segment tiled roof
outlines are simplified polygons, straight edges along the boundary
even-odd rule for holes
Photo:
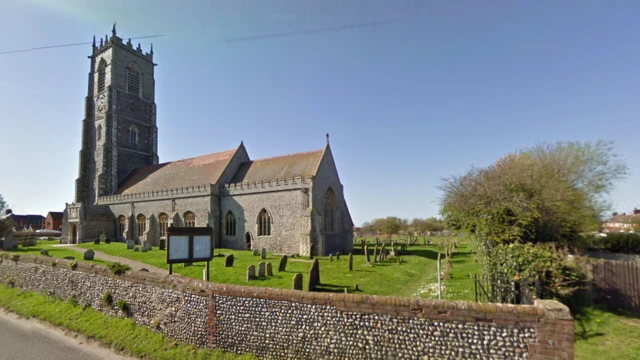
[[[634,219],[640,219],[640,214],[632,215],[634,214],[626,215],[619,214],[612,217],[606,220],[605,219],[605,223],[620,223],[627,224],[632,223]]]
[[[312,151],[292,154],[262,159],[252,161],[242,164],[232,180],[232,183],[237,183],[247,181],[251,182],[265,180],[274,180],[292,178],[298,176],[314,176],[318,168],[323,153],[323,149]]]
[[[233,156],[237,149],[233,149],[225,151],[161,164],[142,167],[134,170],[130,173],[120,185],[116,194],[124,194],[137,193],[158,190],[165,190],[189,186],[195,186],[205,184],[215,184]]]
[[[49,214],[51,214],[53,220],[62,220],[63,218],[63,212],[49,212]]]

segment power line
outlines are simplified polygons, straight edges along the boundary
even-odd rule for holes
[[[5,51],[0,52],[0,55],[4,55],[11,54],[28,52],[33,51],[49,49],[56,48],[76,46],[85,45],[89,45],[94,42],[83,42],[81,43],[77,43],[63,44],[47,46],[37,47],[17,50]],[[149,35],[151,36],[146,36],[130,38],[131,40],[138,39],[155,38],[159,37],[163,37],[165,35]]]

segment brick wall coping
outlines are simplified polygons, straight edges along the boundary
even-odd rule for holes
[[[535,305],[521,305],[432,300],[404,297],[334,293],[313,292],[273,288],[214,283],[185,277],[181,275],[164,275],[148,272],[132,270],[121,276],[114,275],[107,266],[78,261],[76,271],[125,280],[140,284],[153,285],[168,289],[178,290],[200,296],[206,297],[214,294],[218,295],[265,299],[323,305],[335,305],[341,308],[348,304],[373,311],[377,308],[407,308],[421,312],[425,309],[429,309],[433,313],[446,314],[450,312],[475,313],[496,314],[490,316],[510,315],[521,316],[527,319],[541,318],[554,319],[572,319],[567,307],[557,301],[549,300],[536,300]],[[69,268],[67,264],[72,261],[42,256],[21,255],[18,262],[23,263],[33,263],[50,266],[54,261],[57,267]],[[11,262],[10,255],[4,253],[4,262]]]

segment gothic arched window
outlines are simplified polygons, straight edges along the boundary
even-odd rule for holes
[[[140,70],[136,62],[131,62],[127,67],[127,92],[140,96]]]
[[[98,67],[98,93],[99,93],[105,90],[106,82],[106,62],[103,58],[101,60]]]
[[[184,219],[185,227],[195,227],[195,223],[196,217],[194,213],[190,211],[189,211],[184,214]]]
[[[169,222],[169,218],[167,214],[165,213],[161,213],[158,217],[159,233],[159,237],[166,237]]]
[[[96,134],[97,142],[100,142],[102,139],[102,125],[98,125],[97,127]]]
[[[129,142],[137,145],[139,136],[139,131],[137,127],[134,125],[133,125],[129,127]]]
[[[324,202],[324,231],[331,232],[335,231],[335,210],[336,206],[335,201],[335,196],[333,191],[330,187],[325,195]]]
[[[141,214],[140,213],[137,217],[137,236],[139,237],[143,235],[146,230],[146,219],[145,215]]]
[[[119,232],[118,236],[125,236],[122,234],[124,234],[126,227],[126,218],[124,215],[120,215],[118,218],[118,226]]]
[[[230,211],[226,214],[225,219],[225,234],[228,236],[235,236],[236,234],[236,224],[235,217],[231,211]]]
[[[270,214],[265,210],[267,209],[262,209],[258,216],[258,236],[270,236],[271,234],[271,230],[270,223],[271,223]]]

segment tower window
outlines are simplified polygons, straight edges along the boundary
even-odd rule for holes
[[[102,139],[102,126],[100,125],[97,126],[97,131],[96,131],[97,133],[96,138],[97,136],[97,140],[99,143]]]
[[[127,91],[133,94],[140,95],[140,71],[137,63],[133,62],[128,65],[127,70]]]
[[[330,187],[325,195],[324,204],[324,231],[331,232],[335,231],[335,196],[333,191]]]
[[[269,213],[264,209],[263,209],[258,216],[258,236],[269,236],[271,235],[271,231],[270,224],[271,222]]]
[[[137,145],[139,136],[139,131],[137,127],[133,125],[129,127],[129,142]]]
[[[106,78],[106,63],[104,59],[102,59],[99,64],[98,71],[98,92],[101,92],[105,90]]]
[[[189,211],[185,213],[184,216],[185,227],[195,227],[195,223],[196,217],[194,213]]]
[[[231,211],[229,211],[226,216],[225,219],[225,234],[228,236],[235,236],[236,234],[236,224],[235,217]]]

